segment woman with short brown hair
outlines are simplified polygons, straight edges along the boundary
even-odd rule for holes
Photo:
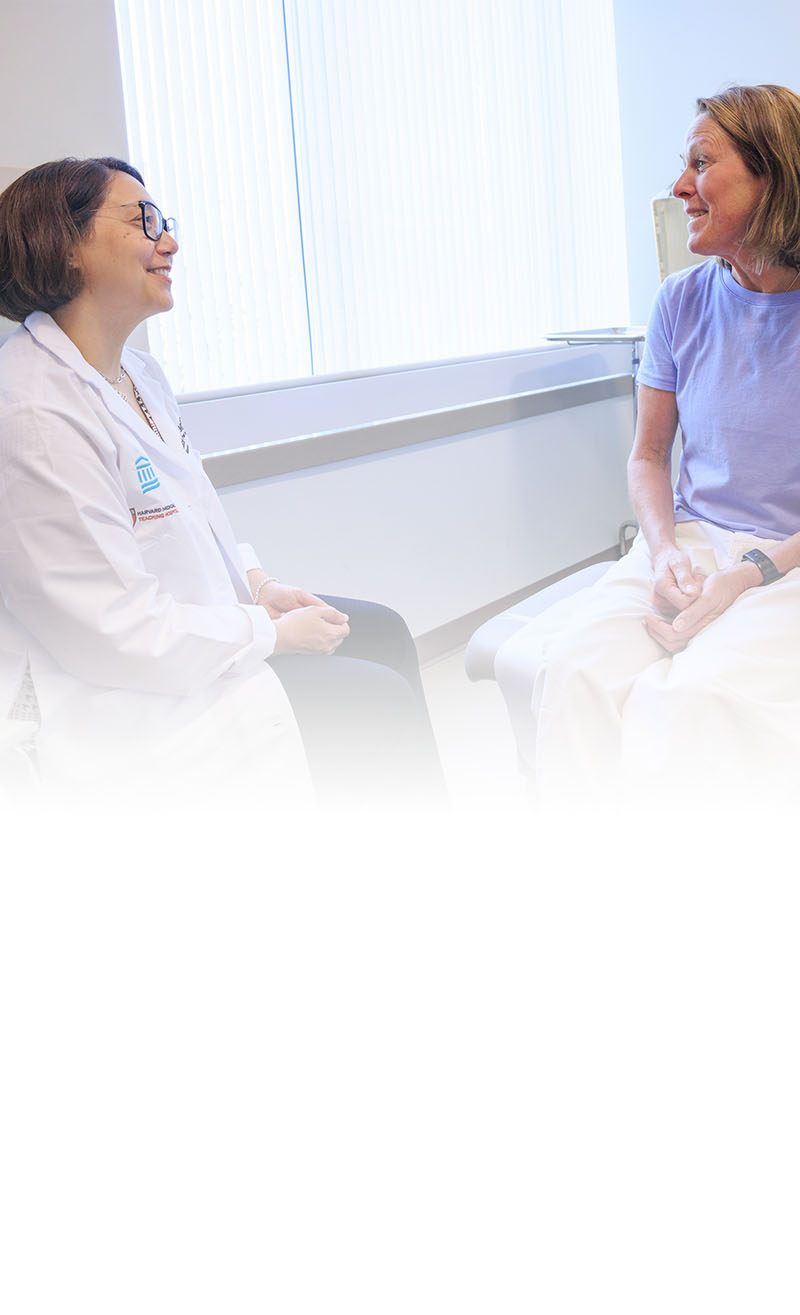
[[[170,791],[197,781],[254,792],[265,809],[273,811],[293,781],[302,795],[306,756],[321,800],[357,806],[441,802],[443,785],[411,636],[401,618],[387,608],[351,600],[326,599],[268,576],[249,545],[237,545],[222,505],[191,448],[169,385],[154,359],[125,345],[130,333],[148,317],[171,309],[175,227],[149,196],[138,171],[120,160],[54,161],[24,174],[0,196],[0,313],[25,323],[0,349],[0,688],[9,716],[39,720],[36,750],[43,780],[64,783],[136,779],[138,788],[168,785]]]
[[[5,317],[20,322],[35,311],[51,312],[70,301],[81,291],[82,280],[79,265],[72,259],[75,248],[88,233],[103,202],[114,172],[126,173],[144,187],[141,173],[116,157],[81,159],[68,158],[34,168],[8,187],[0,197],[0,299]]]

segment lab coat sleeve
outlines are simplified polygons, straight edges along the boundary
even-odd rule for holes
[[[244,570],[248,571],[253,569],[258,570],[262,570],[263,568],[255,550],[249,543],[241,543],[237,545]]]
[[[265,609],[236,602],[204,605],[176,601],[146,564],[135,536],[113,444],[98,438],[69,413],[52,407],[15,403],[3,407],[0,435],[0,588],[7,608],[66,671],[80,679],[97,685],[176,696],[196,693],[227,673],[253,671],[274,649],[275,629]]]

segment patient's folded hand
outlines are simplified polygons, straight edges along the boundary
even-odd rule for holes
[[[644,623],[649,635],[669,653],[674,654],[684,649],[688,644],[691,636],[675,631],[671,620],[659,615],[653,614],[644,617]]]
[[[659,615],[669,620],[688,607],[697,599],[701,591],[703,578],[700,573],[693,571],[689,556],[675,545],[656,555],[653,564],[654,574],[653,597],[653,605]]]
[[[725,612],[747,587],[740,564],[738,566],[717,571],[706,577],[695,576],[701,592],[669,621],[662,614],[645,617],[645,624],[649,634],[670,653],[677,653],[686,647],[690,640]]]

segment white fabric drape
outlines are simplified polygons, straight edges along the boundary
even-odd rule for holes
[[[140,164],[156,201],[181,219],[183,273],[176,282],[177,311],[150,324],[154,347],[179,390],[188,391],[529,347],[548,330],[625,322],[628,311],[612,0],[253,0],[173,0],[117,0],[132,159]]]

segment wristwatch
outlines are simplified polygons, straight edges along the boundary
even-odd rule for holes
[[[742,561],[747,560],[752,562],[758,567],[762,576],[761,585],[770,584],[782,578],[782,574],[768,555],[758,549],[753,549],[743,554]]]

